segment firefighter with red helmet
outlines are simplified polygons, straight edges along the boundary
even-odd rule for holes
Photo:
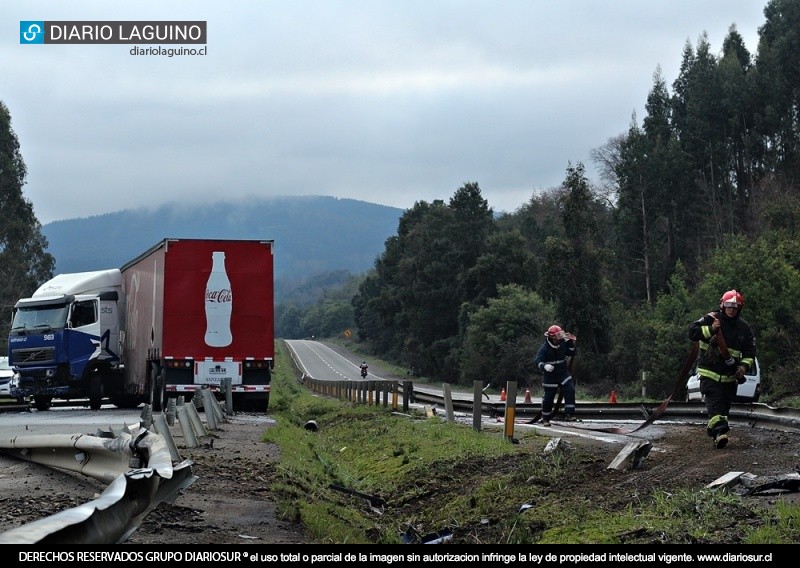
[[[707,433],[714,441],[715,448],[725,448],[729,440],[727,434],[729,430],[728,415],[739,384],[746,382],[745,373],[755,364],[756,346],[754,335],[750,326],[741,316],[744,300],[743,295],[735,289],[725,292],[720,299],[719,310],[707,314],[689,325],[689,339],[699,342],[698,373],[700,377],[700,391],[704,397],[708,416]]]
[[[565,413],[567,421],[575,421],[575,386],[568,365],[569,358],[574,357],[576,350],[576,336],[564,332],[560,326],[552,324],[544,334],[546,339],[538,351],[534,362],[536,367],[542,375],[543,394],[541,408],[542,426],[549,426],[553,411],[553,405],[556,394],[560,388],[565,401]]]

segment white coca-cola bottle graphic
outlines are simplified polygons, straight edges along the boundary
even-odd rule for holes
[[[207,283],[205,295],[205,307],[207,326],[205,337],[205,343],[212,347],[224,347],[232,344],[232,335],[230,326],[232,310],[232,290],[225,266],[225,252],[215,250],[212,254],[212,269]]]

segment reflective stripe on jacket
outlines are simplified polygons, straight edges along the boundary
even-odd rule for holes
[[[740,317],[729,318],[717,311],[705,315],[689,325],[689,338],[693,341],[699,341],[700,354],[698,360],[698,375],[720,382],[735,381],[734,375],[738,366],[744,366],[746,371],[754,365],[756,353],[755,338],[749,324]],[[728,349],[728,355],[734,359],[732,366],[725,363],[726,358],[720,351],[712,325],[716,317],[720,321],[721,331]]]

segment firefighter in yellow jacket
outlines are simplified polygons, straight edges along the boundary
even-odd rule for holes
[[[728,415],[739,384],[746,382],[745,374],[754,363],[756,355],[755,339],[750,325],[740,316],[744,303],[743,295],[736,290],[729,290],[722,295],[718,310],[705,315],[689,325],[689,339],[699,342],[700,352],[698,360],[698,373],[700,377],[700,392],[704,397],[708,416],[707,433],[714,441],[715,447],[721,449],[727,445],[729,429]]]

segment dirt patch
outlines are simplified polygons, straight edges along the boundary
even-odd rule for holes
[[[299,524],[280,520],[276,512],[276,502],[270,491],[279,457],[278,446],[262,442],[260,438],[273,421],[263,414],[238,413],[207,437],[199,439],[197,448],[186,448],[179,429],[171,429],[181,457],[193,461],[192,471],[199,478],[171,504],[163,503],[150,513],[140,528],[127,541],[131,544],[201,543],[206,544],[297,544],[313,542]]]
[[[275,497],[270,488],[275,478],[279,457],[278,447],[261,441],[261,436],[273,422],[263,415],[237,414],[205,438],[201,438],[199,447],[186,449],[177,426],[172,432],[182,458],[191,460],[198,479],[170,504],[161,503],[127,541],[132,544],[300,544],[316,542],[299,524],[278,519]],[[567,492],[562,485],[532,481],[548,503],[568,507],[582,506],[617,512],[637,503],[656,490],[671,492],[681,488],[700,489],[730,471],[741,471],[764,477],[796,473],[800,459],[800,435],[735,424],[731,432],[731,442],[724,450],[715,450],[702,425],[656,424],[661,433],[639,469],[607,469],[623,446],[560,434],[562,442],[574,447],[583,457],[570,468]],[[73,473],[50,470],[36,464],[6,459],[1,471],[4,493],[0,501],[0,530],[6,530],[84,502],[103,490],[104,484]],[[375,523],[386,526],[399,518],[412,518],[424,508],[439,508],[471,491],[472,484],[509,471],[523,470],[532,452],[522,451],[497,460],[474,459],[432,466],[426,479],[420,479],[414,499],[404,499],[402,488],[386,488],[386,513]],[[461,527],[452,542],[498,542],[492,531],[500,519]],[[712,542],[739,542],[738,528],[753,522],[750,512],[742,508],[730,510],[731,529],[713,537]],[[800,493],[778,492],[745,498],[745,502],[773,508],[780,500],[800,504]],[[629,535],[627,543],[658,542],[657,538],[646,533]],[[346,506],[364,507],[358,499]],[[441,527],[419,527],[422,532]],[[526,451],[526,438],[519,447]],[[590,426],[579,422],[575,427]]]
[[[133,544],[201,543],[237,544],[262,543],[313,543],[313,539],[298,524],[278,520],[270,485],[278,459],[277,448],[260,441],[261,435],[269,425],[264,417],[236,416],[200,447],[180,452],[194,462],[193,470],[200,478],[171,504],[161,504],[128,541]],[[556,484],[545,488],[548,501],[574,508],[576,500],[610,511],[620,511],[657,490],[669,492],[682,488],[699,489],[731,471],[749,472],[757,476],[773,476],[795,472],[800,459],[800,435],[743,426],[733,427],[728,448],[716,450],[700,425],[662,425],[663,435],[652,441],[653,447],[639,469],[626,468],[621,471],[607,468],[623,447],[619,444],[604,443],[581,437],[562,436],[562,440],[578,449],[584,457],[570,470],[569,491]],[[398,487],[387,489],[387,508],[392,508],[380,522],[385,525],[391,518],[410,517],[421,507],[441,507],[451,500],[470,492],[470,483],[519,468],[529,456],[523,452],[496,460],[467,460],[432,468],[430,477],[420,482],[426,498],[404,502]],[[494,542],[489,524],[462,527],[452,543]],[[773,508],[780,499],[800,504],[800,493],[781,493],[746,497],[747,502]],[[745,508],[731,510],[731,527],[752,523],[752,514]],[[739,542],[737,530],[714,536],[714,542]],[[628,536],[628,543],[653,542],[651,534]]]

